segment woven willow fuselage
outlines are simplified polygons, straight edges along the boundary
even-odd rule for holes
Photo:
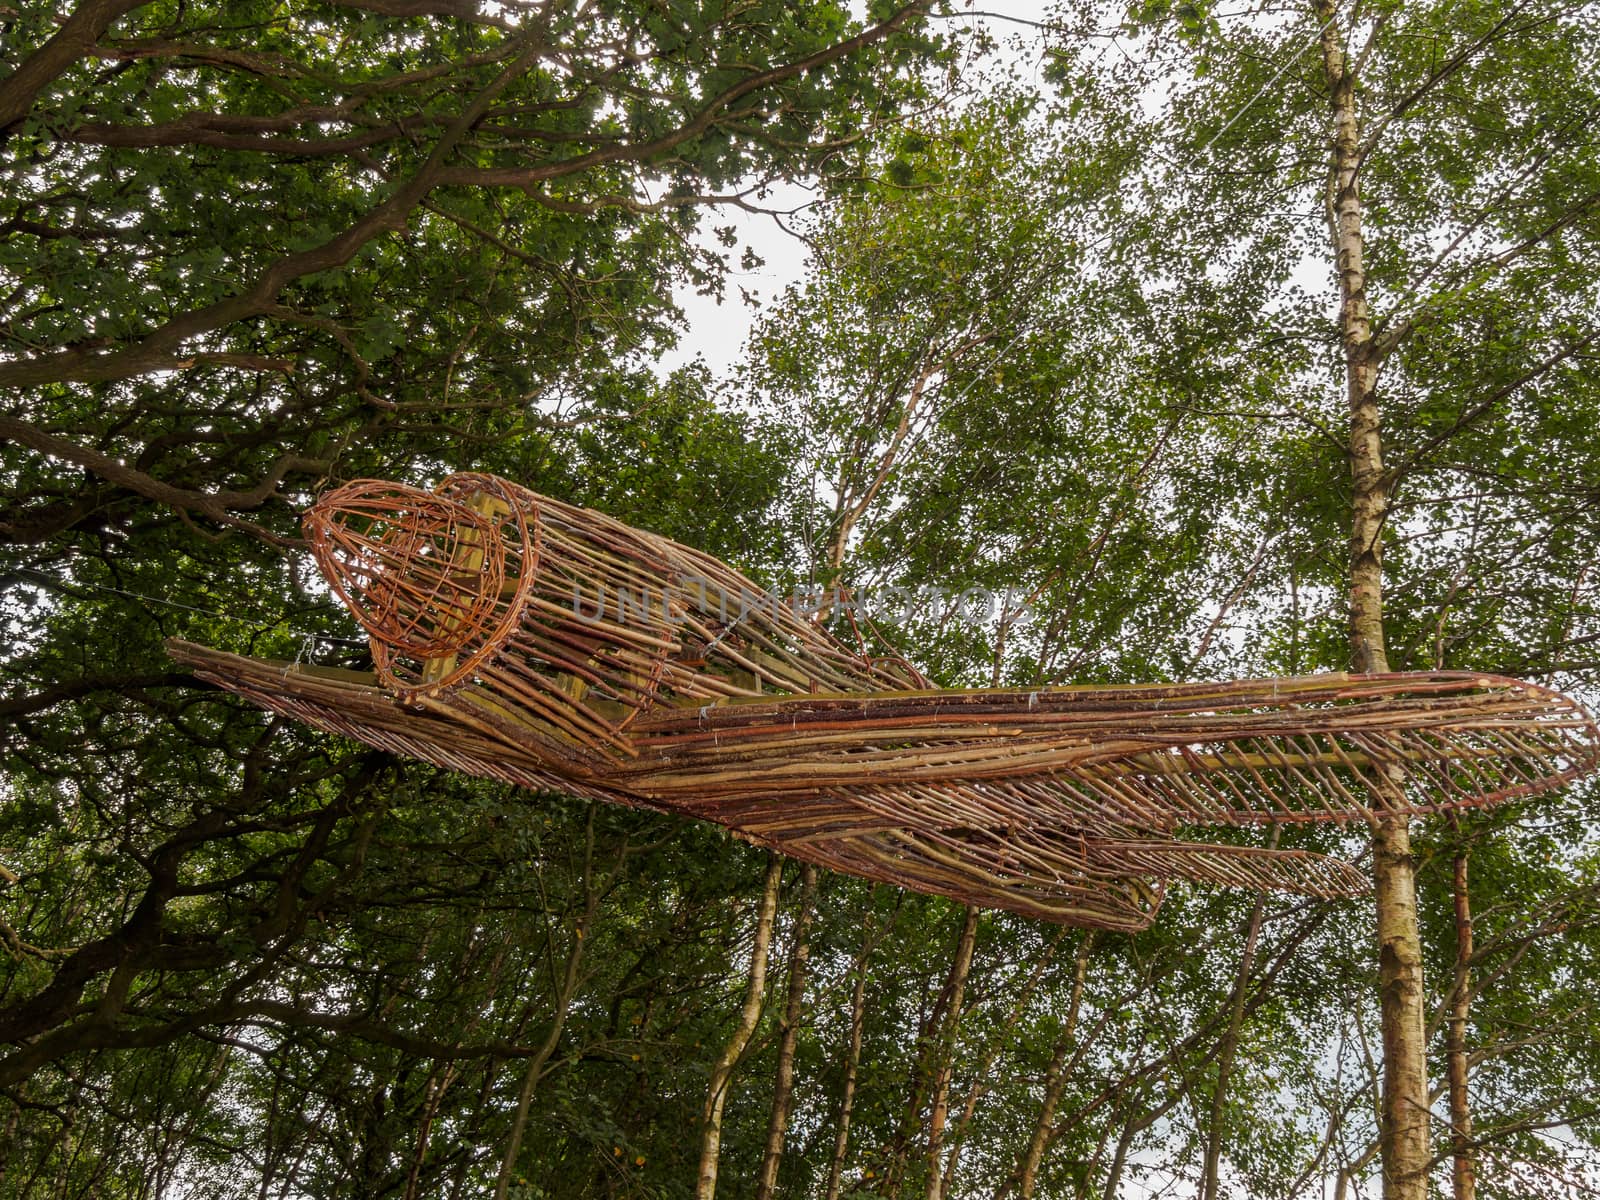
[[[1151,923],[1169,878],[1332,897],[1362,892],[1365,877],[1339,858],[1241,844],[1252,827],[1370,819],[1376,811],[1428,812],[1482,806],[1552,788],[1594,768],[1600,735],[1585,709],[1556,692],[1506,678],[1468,673],[1341,675],[1193,684],[979,690],[936,689],[903,659],[866,659],[714,557],[489,475],[454,475],[433,492],[363,480],[326,495],[306,516],[306,530],[323,573],[369,634],[376,671],[368,674],[245,658],[181,642],[172,651],[202,677],[307,724],[471,774],[704,818],[750,841],[847,873],[1069,924],[1133,931]]]

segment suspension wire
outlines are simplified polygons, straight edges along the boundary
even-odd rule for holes
[[[1201,155],[1225,134],[1251,107],[1259,99],[1299,62],[1306,52],[1314,46],[1338,17],[1337,11],[1318,30],[1307,42],[1293,53],[1274,76],[1246,101],[1244,105],[1210,138],[1194,152],[1184,167],[1193,166]]]

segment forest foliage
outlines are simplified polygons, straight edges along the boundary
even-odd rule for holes
[[[1346,669],[1352,483],[1330,202],[1329,38],[1345,52],[1360,115],[1366,278],[1386,460],[1383,548],[1390,666],[1500,671],[1600,697],[1600,83],[1594,7],[1555,1],[1063,5],[1005,55],[956,11],[920,3],[384,0],[84,1],[0,6],[0,620],[0,1195],[68,1197],[706,1197],[708,1090],[723,1096],[714,1182],[721,1197],[1377,1196],[1381,1033],[1372,906],[1186,888],[1142,935],[1088,935],[781,863],[709,826],[477,781],[310,732],[203,687],[166,658],[164,638],[360,666],[366,647],[307,565],[297,515],[329,483],[366,476],[430,483],[452,470],[490,470],[719,555],[769,584],[1015,589],[1025,602],[976,624],[925,608],[877,633],[950,686],[1217,678]],[[1464,1199],[1450,1160],[1470,1154],[1484,1198],[1591,1196],[1600,1168],[1600,873],[1591,784],[1562,795],[1413,827],[1426,998],[1434,1189]],[[808,275],[763,309],[737,368],[652,369],[681,333],[674,288],[721,289],[737,262],[703,227],[795,179],[814,187]],[[1468,1073],[1472,1136],[1451,1143],[1450,1050]],[[1365,855],[1364,830],[1285,833],[1310,848]]]

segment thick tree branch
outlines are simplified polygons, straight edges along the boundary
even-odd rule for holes
[[[748,76],[705,104],[692,118],[675,130],[647,143],[606,147],[569,160],[527,168],[456,168],[443,172],[440,182],[445,185],[516,187],[530,190],[549,180],[620,161],[636,161],[650,159],[675,148],[710,129],[720,114],[737,100],[763,88],[788,81],[886,39],[925,13],[933,0],[914,0],[880,23],[802,59]]]
[[[1507,29],[1511,24],[1527,7],[1528,0],[1522,0],[1489,29],[1445,60],[1431,75],[1395,104],[1387,114],[1374,122],[1360,150],[1359,160],[1363,165],[1391,123],[1401,118],[1424,98],[1468,63],[1483,49],[1508,33],[1517,31]]]
[[[155,687],[181,686],[194,683],[193,677],[183,672],[161,672],[126,675],[92,675],[62,682],[29,694],[0,698],[0,719],[12,719],[48,709],[63,702],[100,692],[118,692]]]
[[[38,94],[72,64],[82,58],[114,22],[127,13],[144,5],[149,0],[88,0],[68,18],[54,36],[25,59],[12,74],[0,81],[0,145],[7,140],[17,124],[30,112]]]
[[[437,184],[449,156],[500,93],[538,61],[541,46],[532,30],[518,39],[523,51],[469,104],[440,137],[424,164],[385,201],[339,234],[320,245],[278,259],[240,293],[175,317],[128,348],[100,356],[80,348],[0,366],[0,386],[20,387],[67,380],[84,382],[120,379],[164,366],[185,340],[270,310],[285,287],[299,277],[344,266],[365,244],[382,233],[402,229],[409,214]]]
[[[490,26],[511,30],[517,28],[516,24],[499,15],[486,11],[485,6],[477,0],[329,0],[335,6],[402,18],[431,17],[446,17],[461,20],[472,24]]]
[[[1586,336],[1559,349],[1535,364],[1516,378],[1497,388],[1482,400],[1466,410],[1445,430],[1435,435],[1407,456],[1394,470],[1394,478],[1398,481],[1424,463],[1436,452],[1464,430],[1480,421],[1511,395],[1538,379],[1600,338],[1600,327]]]
[[[643,161],[658,157],[711,128],[722,113],[743,96],[797,77],[883,40],[924,13],[932,0],[916,0],[880,23],[796,61],[747,76],[705,104],[695,116],[671,132],[641,144],[608,146],[567,160],[528,168],[454,168],[447,164],[460,142],[487,114],[496,98],[540,59],[544,48],[535,29],[524,30],[514,40],[522,52],[451,122],[421,166],[385,200],[339,234],[320,245],[278,259],[238,294],[177,316],[125,348],[102,353],[83,347],[0,364],[0,387],[26,387],[53,382],[90,382],[116,380],[170,367],[186,340],[269,311],[288,284],[304,276],[345,266],[365,244],[384,233],[398,231],[430,192],[441,186],[510,186],[536,192],[538,184],[621,161]]]
[[[76,464],[111,483],[156,502],[178,509],[198,513],[224,524],[240,525],[230,510],[254,510],[276,495],[283,479],[292,473],[324,474],[330,468],[327,462],[289,454],[282,455],[252,489],[203,492],[170,485],[96,450],[79,444],[0,412],[0,437],[60,460]],[[262,532],[248,525],[253,532]]]

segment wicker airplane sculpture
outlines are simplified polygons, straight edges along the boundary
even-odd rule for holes
[[[1151,924],[1169,878],[1330,898],[1364,892],[1365,876],[1345,861],[1302,851],[1239,844],[1250,827],[1370,819],[1378,812],[1424,813],[1483,806],[1552,789],[1592,769],[1600,758],[1600,731],[1582,706],[1550,689],[1474,673],[1347,674],[1218,683],[972,690],[938,689],[902,660],[864,657],[785,604],[751,603],[761,589],[716,558],[486,474],[458,474],[432,491],[362,480],[327,494],[306,514],[305,529],[322,572],[369,635],[375,671],[364,673],[254,659],[176,641],[171,651],[198,675],[271,710],[386,750],[483,777],[712,820],[747,840],[838,871],[1065,924],[1133,931]]]

